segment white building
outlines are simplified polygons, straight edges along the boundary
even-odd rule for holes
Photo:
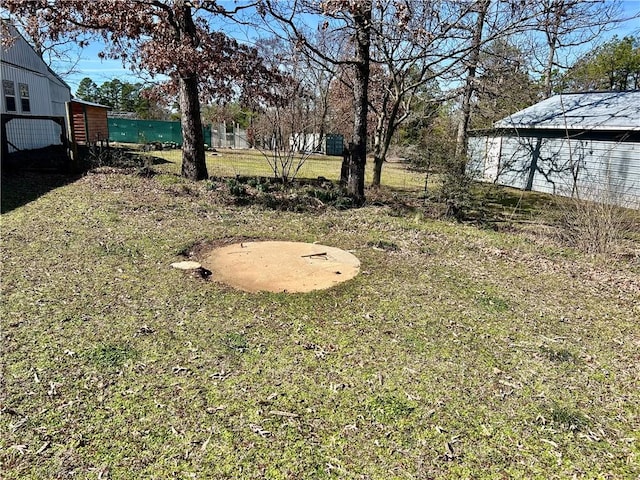
[[[12,39],[9,46],[1,46],[0,67],[0,75],[2,86],[2,93],[0,101],[0,112],[2,116],[2,155],[18,151],[30,150],[63,144],[62,137],[66,123],[66,104],[71,98],[70,87],[51,70],[16,29],[7,23],[3,23],[2,28],[3,41],[8,34]]]
[[[640,91],[623,92],[598,92],[563,94],[554,96],[497,122],[492,130],[473,133],[469,140],[470,170],[478,179],[518,188],[617,204],[632,208],[640,208]]]

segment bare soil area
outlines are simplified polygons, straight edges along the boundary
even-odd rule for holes
[[[241,290],[252,292],[262,291],[294,293],[325,289],[355,277],[359,273],[360,262],[353,254],[337,248],[318,244],[280,241],[265,241],[263,242],[243,242],[216,248],[203,256],[201,264],[213,272],[213,279]]]

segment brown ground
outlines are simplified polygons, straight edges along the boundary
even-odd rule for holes
[[[263,242],[244,242],[217,248],[201,255],[201,264],[213,272],[212,279],[222,282],[238,289],[250,292],[264,291],[277,292],[305,292],[329,288],[354,277],[359,273],[360,262],[354,255],[338,248],[316,244],[278,241],[265,241]]]

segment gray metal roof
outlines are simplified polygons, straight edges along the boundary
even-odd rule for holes
[[[511,128],[589,130],[607,130],[640,131],[640,91],[628,91],[626,92],[595,92],[562,94],[556,95],[496,122],[495,128]]]
[[[72,102],[89,106],[99,107],[107,109],[111,109],[111,107],[106,105],[103,105],[98,103],[92,102],[77,98],[72,98],[71,100]]]

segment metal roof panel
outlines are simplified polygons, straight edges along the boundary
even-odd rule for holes
[[[524,128],[547,129],[592,130],[629,130],[636,131],[640,130],[640,91],[626,91],[624,92],[595,92],[562,94],[556,95],[525,109],[515,113],[495,123],[495,128]]]

